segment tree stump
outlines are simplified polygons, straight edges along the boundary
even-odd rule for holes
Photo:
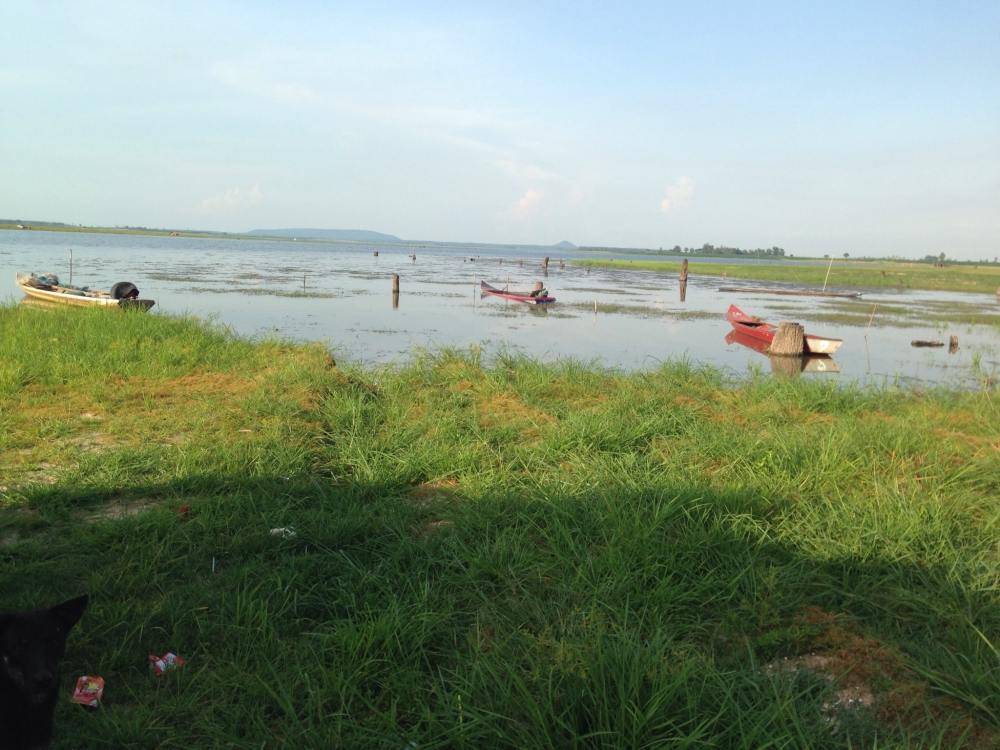
[[[783,321],[779,323],[776,333],[769,349],[769,354],[781,356],[802,356],[805,351],[805,345],[804,328],[800,323]]]

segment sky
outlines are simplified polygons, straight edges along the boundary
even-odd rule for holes
[[[772,2],[493,3],[183,2],[8,2],[0,3],[0,218],[230,231],[285,227],[363,228],[421,240],[661,248],[708,244],[753,247],[781,246],[791,253],[921,257],[929,253],[972,260],[1000,255],[1000,2]]]

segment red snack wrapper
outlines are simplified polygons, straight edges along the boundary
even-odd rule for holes
[[[183,666],[187,663],[186,659],[171,652],[168,652],[161,656],[149,655],[150,667],[155,676],[159,676],[170,670]]]
[[[96,676],[82,676],[78,678],[71,700],[71,701],[89,707],[97,707],[102,697],[105,684],[103,678]]]

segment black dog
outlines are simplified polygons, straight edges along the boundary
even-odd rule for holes
[[[49,747],[52,731],[53,715],[59,688],[58,664],[63,656],[68,633],[81,617],[88,602],[88,596],[81,596],[45,610],[0,613],[0,750],[24,750]]]

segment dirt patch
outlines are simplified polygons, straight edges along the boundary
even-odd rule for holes
[[[556,421],[552,416],[543,411],[530,407],[515,394],[505,393],[481,396],[477,402],[479,420],[482,427],[487,428],[514,424],[519,425],[527,424],[533,427],[539,427]]]
[[[7,489],[12,489],[26,486],[32,484],[37,484],[50,485],[55,484],[58,480],[56,473],[57,466],[46,462],[42,462],[35,465],[34,468],[21,471],[17,477],[18,482],[12,482]],[[16,469],[21,467],[11,467],[9,468]]]
[[[96,523],[124,518],[140,514],[157,506],[159,501],[149,498],[132,498],[128,499],[116,498],[90,510],[81,516],[81,520],[86,523]]]
[[[96,432],[90,432],[77,435],[69,439],[69,443],[79,450],[83,452],[93,453],[108,449],[114,446],[116,442],[114,438],[106,433]]]
[[[445,529],[453,527],[454,523],[450,520],[438,519],[429,521],[416,528],[414,533],[417,538],[425,540]]]
[[[413,502],[419,505],[429,505],[437,501],[451,498],[459,488],[459,480],[452,478],[443,479],[426,482],[416,486],[410,492],[410,497]]]
[[[898,652],[876,639],[864,635],[844,619],[818,608],[806,608],[796,623],[818,630],[818,634],[811,640],[809,653],[776,659],[765,665],[764,670],[772,674],[808,672],[830,683],[834,688],[834,697],[822,706],[822,710],[834,723],[848,711],[866,708],[883,725],[911,731],[945,731],[946,747],[997,748],[1000,737],[996,732],[978,723],[966,708],[956,701],[933,694],[928,683],[907,666]]]

